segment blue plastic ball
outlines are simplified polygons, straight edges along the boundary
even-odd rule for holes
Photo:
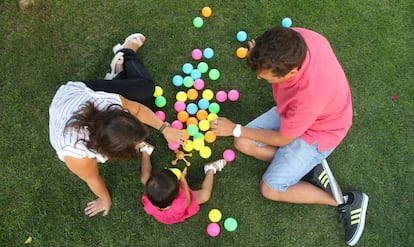
[[[191,115],[193,115],[197,113],[198,109],[197,105],[194,103],[189,103],[186,108],[187,112]]]
[[[241,42],[243,42],[247,40],[247,33],[244,31],[240,31],[236,34],[238,35],[236,36],[238,41]]]
[[[175,75],[172,80],[173,85],[176,86],[182,86],[183,82],[183,77],[180,75]]]
[[[292,21],[289,17],[285,17],[282,21],[281,23],[282,27],[287,28],[291,27],[292,23]]]
[[[195,80],[201,78],[201,72],[197,69],[193,69],[195,70],[191,71],[191,74],[190,74],[193,79]]]
[[[208,100],[203,98],[198,101],[198,106],[200,109],[204,109],[204,110],[208,109],[208,108],[210,104]]]
[[[212,48],[205,48],[203,52],[203,56],[207,59],[211,59],[214,55],[214,52]]]
[[[192,64],[190,63],[186,63],[182,66],[182,70],[184,73],[190,75],[193,70],[194,69]]]

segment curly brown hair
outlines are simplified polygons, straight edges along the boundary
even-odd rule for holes
[[[174,199],[178,197],[179,191],[179,182],[176,175],[169,169],[163,169],[151,175],[147,182],[145,186],[145,192],[152,204],[160,208],[165,208],[171,205]]]
[[[256,44],[250,51],[247,60],[248,66],[255,72],[260,72],[264,70],[271,70],[274,75],[277,76],[282,77],[289,73],[294,67],[300,67],[306,55],[307,47],[303,37],[297,32],[290,28],[275,27],[265,32],[255,40]]]
[[[67,122],[65,126],[64,133],[71,130],[78,134],[78,139],[77,142],[83,142],[89,150],[96,152],[105,156],[110,160],[135,158],[137,156],[135,148],[136,144],[140,143],[148,137],[149,133],[148,128],[120,105],[116,104],[113,104],[102,110],[100,110],[90,101],[88,101],[77,111],[73,113],[72,117]],[[88,135],[88,138],[79,137],[81,131],[87,131]]]

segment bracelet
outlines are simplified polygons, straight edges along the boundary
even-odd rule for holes
[[[167,122],[164,122],[158,130],[160,133],[164,133],[163,132],[165,128],[170,126],[171,125]]]

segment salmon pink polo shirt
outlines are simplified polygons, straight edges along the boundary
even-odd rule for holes
[[[318,151],[324,151],[335,148],[343,140],[352,124],[352,105],[351,94],[348,82],[344,72],[335,55],[327,39],[321,35],[313,31],[301,28],[292,28],[296,31],[303,37],[307,47],[307,51],[305,59],[298,72],[294,77],[280,83],[276,83],[272,84],[273,94],[277,107],[277,111],[281,118],[281,122],[280,133],[284,136],[290,138],[295,138],[300,137],[309,144],[318,143]]]

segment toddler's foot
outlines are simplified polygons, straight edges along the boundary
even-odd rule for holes
[[[211,163],[209,163],[204,166],[204,170],[205,174],[210,170],[211,170],[215,173],[214,174],[218,171],[220,171],[226,166],[227,162],[226,160],[222,159],[215,161]]]
[[[140,33],[134,33],[136,34],[132,34],[127,37],[122,45],[120,44],[115,45],[113,48],[114,55],[115,54],[120,50],[124,48],[129,48],[133,50],[135,52],[137,52],[140,47],[144,44],[145,40],[145,36]]]
[[[155,147],[150,144],[146,142],[143,142],[139,144],[139,152],[145,152],[149,155],[151,155],[154,149],[154,148]]]

